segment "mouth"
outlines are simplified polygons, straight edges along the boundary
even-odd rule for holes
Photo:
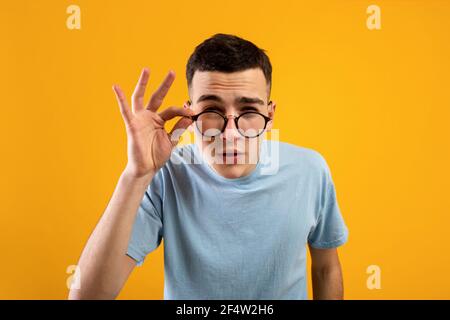
[[[233,151],[226,151],[228,152],[224,152],[221,154],[225,157],[230,157],[242,155],[244,154],[243,152]]]

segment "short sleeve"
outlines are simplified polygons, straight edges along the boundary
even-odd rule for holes
[[[137,266],[141,266],[145,258],[145,257],[159,246],[163,237],[162,200],[163,202],[163,185],[161,179],[161,172],[159,172],[152,180],[145,193],[137,211],[130,238],[127,251],[127,255],[134,259],[137,263]]]
[[[341,213],[337,200],[335,187],[330,174],[328,167],[327,168],[325,194],[323,198],[324,202],[318,215],[316,223],[311,230],[308,237],[308,242],[312,247],[321,249],[334,248],[340,246],[347,242],[348,238],[348,230]]]

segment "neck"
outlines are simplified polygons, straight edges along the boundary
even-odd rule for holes
[[[237,164],[233,165],[217,164],[212,164],[212,166],[217,173],[222,176],[229,179],[234,179],[249,175],[256,167],[257,164]]]

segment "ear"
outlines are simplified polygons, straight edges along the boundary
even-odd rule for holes
[[[188,100],[183,104],[183,108],[187,109],[191,109],[192,111],[192,102],[191,104],[190,100]],[[188,131],[192,133],[193,131],[194,133],[193,122],[187,129]]]
[[[188,109],[191,108],[191,104],[190,100],[186,100],[183,105],[183,107]]]
[[[274,101],[270,101],[268,107],[268,116],[273,120],[269,122],[267,126],[267,131],[270,131],[272,129],[274,118],[276,106],[276,103]]]

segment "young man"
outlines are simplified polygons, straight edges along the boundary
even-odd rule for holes
[[[319,153],[309,149],[275,141],[263,140],[264,133],[272,128],[276,105],[270,98],[272,66],[265,52],[250,42],[232,35],[217,34],[196,47],[187,64],[186,74],[190,98],[182,108],[173,107],[157,112],[175,77],[171,71],[146,106],[143,99],[150,72],[144,68],[132,97],[132,109],[128,104],[119,86],[114,88],[126,127],[128,142],[128,161],[108,206],[88,241],[79,261],[81,284],[79,289],[71,289],[70,299],[107,299],[116,298],[135,265],[141,265],[146,255],[156,249],[164,237],[165,273],[164,299],[306,299],[306,244],[309,245],[312,261],[313,299],[343,299],[342,275],[336,248],[347,241],[348,231],[338,207],[334,186],[327,163]],[[187,128],[194,131],[195,143],[177,147],[179,135]],[[165,121],[181,117],[169,134],[164,129]]]

